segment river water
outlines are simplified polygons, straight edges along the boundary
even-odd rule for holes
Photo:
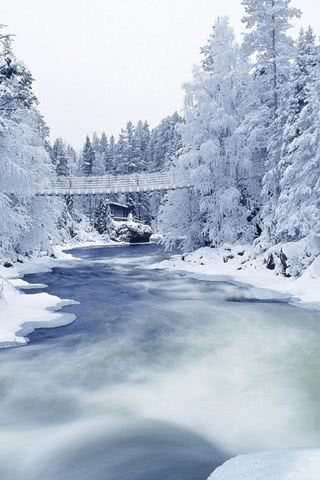
[[[143,268],[166,257],[157,245],[143,246],[87,248],[72,251],[76,258],[47,273],[26,276],[28,282],[47,284],[49,293],[81,302],[64,309],[77,315],[77,320],[68,327],[36,330],[30,337],[31,343],[26,347],[0,351],[0,480],[205,480],[214,469],[228,458],[238,453],[269,448],[320,446],[320,313],[294,307],[285,298],[222,278],[211,279],[195,278],[185,274]]]

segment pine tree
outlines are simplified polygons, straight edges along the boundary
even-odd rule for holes
[[[95,215],[95,221],[94,225],[97,231],[102,235],[102,234],[106,234],[110,235],[112,230],[112,219],[110,205],[108,200],[104,199],[105,200],[100,200],[100,202]]]
[[[195,68],[193,81],[186,85],[185,122],[180,128],[183,142],[186,146],[185,151],[175,163],[176,170],[188,170],[194,182],[194,190],[189,193],[195,197],[188,202],[192,206],[183,224],[188,226],[185,232],[180,231],[179,235],[190,239],[186,242],[191,245],[189,217],[195,218],[198,230],[198,239],[192,235],[193,247],[210,243],[233,242],[240,239],[247,240],[253,237],[253,228],[248,222],[249,208],[239,181],[246,175],[247,168],[241,136],[238,131],[241,122],[242,104],[243,78],[246,74],[246,64],[242,65],[242,58],[234,39],[234,35],[227,18],[219,18],[215,24],[207,46],[203,50],[203,59],[201,67]],[[172,217],[167,208],[163,208],[162,215]],[[179,192],[175,197],[184,199]],[[185,211],[184,207],[180,204],[180,210]],[[170,201],[166,205],[170,207]]]
[[[128,137],[129,155],[128,160],[130,167],[128,173],[135,174],[141,173],[147,170],[148,166],[148,147],[150,139],[150,132],[148,123],[146,122],[139,121],[135,127],[130,121],[127,127]],[[150,221],[150,193],[135,193],[126,195],[126,203],[130,206],[131,210],[136,217],[144,220],[149,223]]]
[[[95,153],[92,146],[89,136],[88,137],[87,135],[85,144],[82,153],[81,163],[82,167],[82,171],[85,176],[89,176],[93,174],[94,163],[95,159]]]
[[[55,168],[56,174],[59,176],[66,176],[70,175],[70,171],[66,146],[64,142],[61,138],[57,138],[54,143],[52,150],[52,161]]]
[[[111,161],[110,156],[108,139],[105,132],[103,132],[101,136],[100,145],[100,149],[102,164],[104,173],[107,174],[111,173]]]
[[[66,152],[68,160],[69,170],[70,168],[70,174],[74,175],[78,175],[80,173],[79,170],[80,166],[79,165],[79,159],[76,151],[69,143],[66,147]]]
[[[290,70],[290,62],[294,53],[293,42],[288,33],[291,26],[291,20],[299,16],[300,12],[296,9],[290,7],[291,0],[243,0],[242,3],[245,9],[245,15],[243,19],[247,29],[244,39],[244,47],[248,55],[254,58],[254,70],[251,97],[251,104],[246,121],[247,137],[253,163],[257,164],[263,178],[262,186],[263,204],[262,214],[264,229],[264,235],[261,243],[266,245],[272,241],[274,226],[274,221],[273,217],[280,191],[279,161],[282,147],[281,142],[283,124],[281,120],[286,96],[286,88]]]
[[[134,172],[142,172],[148,170],[148,150],[150,139],[150,131],[148,123],[146,122],[139,121],[137,125],[134,130],[133,140],[133,156]]]
[[[274,216],[275,241],[294,241],[313,234],[320,235],[320,221],[319,200],[320,186],[319,182],[320,162],[320,117],[319,113],[320,105],[319,97],[320,91],[320,63],[318,47],[315,43],[315,39],[312,29],[300,33],[296,58],[292,70],[292,77],[290,85],[291,94],[288,99],[287,113],[285,119],[285,125],[283,131],[283,146],[279,170],[281,175],[280,180],[280,193]]]
[[[174,114],[167,117],[161,121],[159,125],[152,129],[146,154],[147,158],[147,168],[149,172],[165,171],[169,169],[177,159],[177,156],[182,147],[182,142],[181,133],[179,127],[183,123],[183,119],[176,111]],[[161,203],[164,198],[164,193],[154,192],[150,195],[149,202],[149,223],[153,223],[157,224]]]
[[[291,163],[292,149],[292,142],[302,134],[300,130],[299,121],[300,116],[303,109],[310,100],[310,91],[315,81],[315,68],[319,60],[318,55],[318,48],[315,41],[315,36],[311,27],[307,31],[301,30],[299,36],[295,60],[293,63],[291,76],[287,86],[288,96],[286,107],[282,113],[282,120],[284,124],[282,139],[282,145],[281,160],[279,164],[280,176]]]
[[[114,170],[116,175],[123,175],[128,173],[128,162],[129,157],[128,150],[127,135],[125,129],[121,129],[118,141],[115,145],[115,170]]]
[[[149,143],[148,154],[148,171],[161,171],[168,168],[175,158],[177,153],[182,147],[181,133],[178,127],[183,123],[183,119],[176,111],[174,114],[163,119],[159,125],[152,130]]]
[[[87,176],[92,176],[94,172],[95,158],[95,153],[90,140],[89,136],[87,136],[81,157],[81,171],[82,175]],[[93,224],[93,205],[92,198],[90,195],[89,198],[83,198],[81,202],[83,211],[89,218],[90,223]]]
[[[104,174],[105,172],[105,161],[104,154],[101,147],[101,140],[97,134],[98,133],[94,133],[93,135],[92,144],[92,148],[94,152],[94,160],[92,170],[92,174],[96,176],[100,176]]]
[[[0,149],[1,153],[0,170],[0,255],[16,255],[20,253],[31,253],[36,250],[45,250],[48,246],[50,237],[57,238],[59,234],[57,230],[57,221],[62,209],[59,201],[42,197],[35,197],[35,192],[51,174],[50,161],[48,153],[48,135],[49,131],[37,108],[37,100],[32,89],[32,75],[26,67],[16,60],[13,50],[10,35],[0,33]]]
[[[117,168],[116,153],[115,141],[115,137],[112,135],[110,138],[109,142],[108,157],[108,163],[110,167],[110,170],[107,172],[115,173]]]
[[[20,108],[30,108],[37,104],[37,100],[32,89],[33,79],[31,74],[24,64],[18,62],[13,52],[12,45],[12,37],[4,35],[2,43],[2,51],[0,57],[0,113],[3,115],[10,115]]]

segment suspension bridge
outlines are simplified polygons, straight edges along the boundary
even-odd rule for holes
[[[185,172],[159,172],[155,173],[147,173],[127,175],[120,175],[116,176],[112,175],[83,177],[71,176],[60,176],[49,179],[36,191],[36,195],[41,196],[65,196],[88,195],[113,194],[122,193],[137,193],[161,191],[165,191],[190,188],[192,187],[190,176]]]

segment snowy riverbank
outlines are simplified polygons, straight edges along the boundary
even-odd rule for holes
[[[284,450],[265,452],[254,454],[244,455],[233,458],[220,467],[210,476],[208,480],[318,480],[320,468],[320,449],[303,449],[299,450]]]
[[[293,302],[303,302],[318,309],[320,302],[320,257],[313,258],[311,250],[316,251],[314,246],[310,249],[306,256],[310,263],[300,277],[287,278],[280,274],[280,265],[275,265],[274,271],[266,268],[266,256],[253,257],[251,246],[226,246],[214,249],[208,248],[203,248],[189,254],[175,255],[159,264],[153,265],[152,268],[159,268],[174,271],[183,271],[215,279],[218,276],[226,276],[240,282],[250,284],[256,287],[270,290],[291,297]],[[69,302],[45,293],[24,294],[22,290],[30,288],[37,289],[37,285],[30,285],[23,280],[23,275],[48,271],[64,262],[72,260],[72,255],[62,252],[71,248],[102,245],[101,236],[71,243],[62,247],[55,247],[54,252],[55,259],[45,256],[25,260],[24,263],[15,263],[13,267],[7,268],[0,266],[0,347],[19,345],[23,345],[27,342],[26,335],[38,327],[56,327],[74,321],[74,316],[57,312]],[[294,259],[289,268],[295,268],[296,263],[302,261],[305,245],[290,246]],[[106,240],[105,245],[120,245]],[[276,264],[277,257],[277,252],[273,252]]]
[[[50,328],[67,325],[75,320],[75,315],[59,312],[62,308],[75,302],[59,298],[44,292],[38,294],[35,289],[47,286],[30,284],[23,279],[24,275],[38,273],[50,272],[53,268],[65,265],[74,259],[71,254],[65,253],[66,250],[79,247],[94,246],[103,244],[101,237],[84,241],[71,242],[63,246],[53,248],[53,258],[46,255],[23,259],[23,263],[17,262],[7,269],[0,264],[0,348],[22,346],[28,343],[27,336],[37,328]],[[29,289],[36,291],[31,295],[27,295],[22,291]],[[105,245],[113,245],[116,243],[108,241]]]
[[[23,279],[24,275],[38,273],[50,272],[53,268],[61,266],[73,260],[72,255],[64,252],[75,248],[101,246],[122,246],[126,242],[108,240],[95,232],[82,230],[81,237],[62,246],[53,247],[51,256],[46,255],[20,259],[24,263],[16,262],[8,268],[0,265],[0,348],[25,345],[28,341],[27,336],[37,328],[49,328],[67,325],[75,320],[75,315],[59,312],[63,307],[75,303],[69,300],[64,300],[46,293],[34,293],[30,295],[26,295],[23,290],[42,288],[47,286],[30,284]]]
[[[27,335],[34,331],[35,328],[48,328],[61,326],[69,324],[75,320],[75,315],[58,312],[65,306],[75,303],[69,300],[63,300],[57,297],[44,292],[27,295],[22,290],[31,289],[43,288],[43,285],[31,285],[22,279],[24,275],[49,271],[53,268],[60,265],[67,260],[71,260],[72,256],[62,252],[62,249],[58,248],[54,251],[58,259],[51,258],[47,256],[29,259],[22,263],[17,263],[8,269],[0,265],[0,348],[16,346],[22,346],[28,343]]]
[[[309,259],[310,264],[306,267],[301,276],[286,278],[280,271],[282,267],[277,259],[277,251],[269,252],[265,255],[254,257],[252,246],[236,246],[228,245],[217,248],[202,248],[194,252],[186,254],[173,255],[170,259],[151,266],[154,268],[167,269],[171,271],[183,271],[199,275],[205,275],[207,279],[213,276],[226,276],[230,279],[251,285],[255,287],[266,289],[291,297],[293,302],[302,302],[316,308],[320,308],[320,258],[313,255],[315,247],[309,244],[310,253],[304,244],[290,245],[291,250],[292,268],[305,257]],[[275,265],[273,271],[267,268],[266,263],[272,252]]]

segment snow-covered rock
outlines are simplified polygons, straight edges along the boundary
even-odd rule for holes
[[[319,480],[320,476],[320,449],[302,450],[285,450],[266,452],[239,456],[232,459],[227,462],[215,471],[209,478],[209,480]]]
[[[313,235],[296,242],[279,243],[269,248],[263,255],[264,264],[278,273],[291,277],[298,277],[309,267],[320,254],[320,237]]]
[[[113,222],[113,232],[110,239],[122,242],[135,243],[144,243],[149,242],[150,238],[152,234],[152,230],[150,226],[144,224],[133,222]]]

